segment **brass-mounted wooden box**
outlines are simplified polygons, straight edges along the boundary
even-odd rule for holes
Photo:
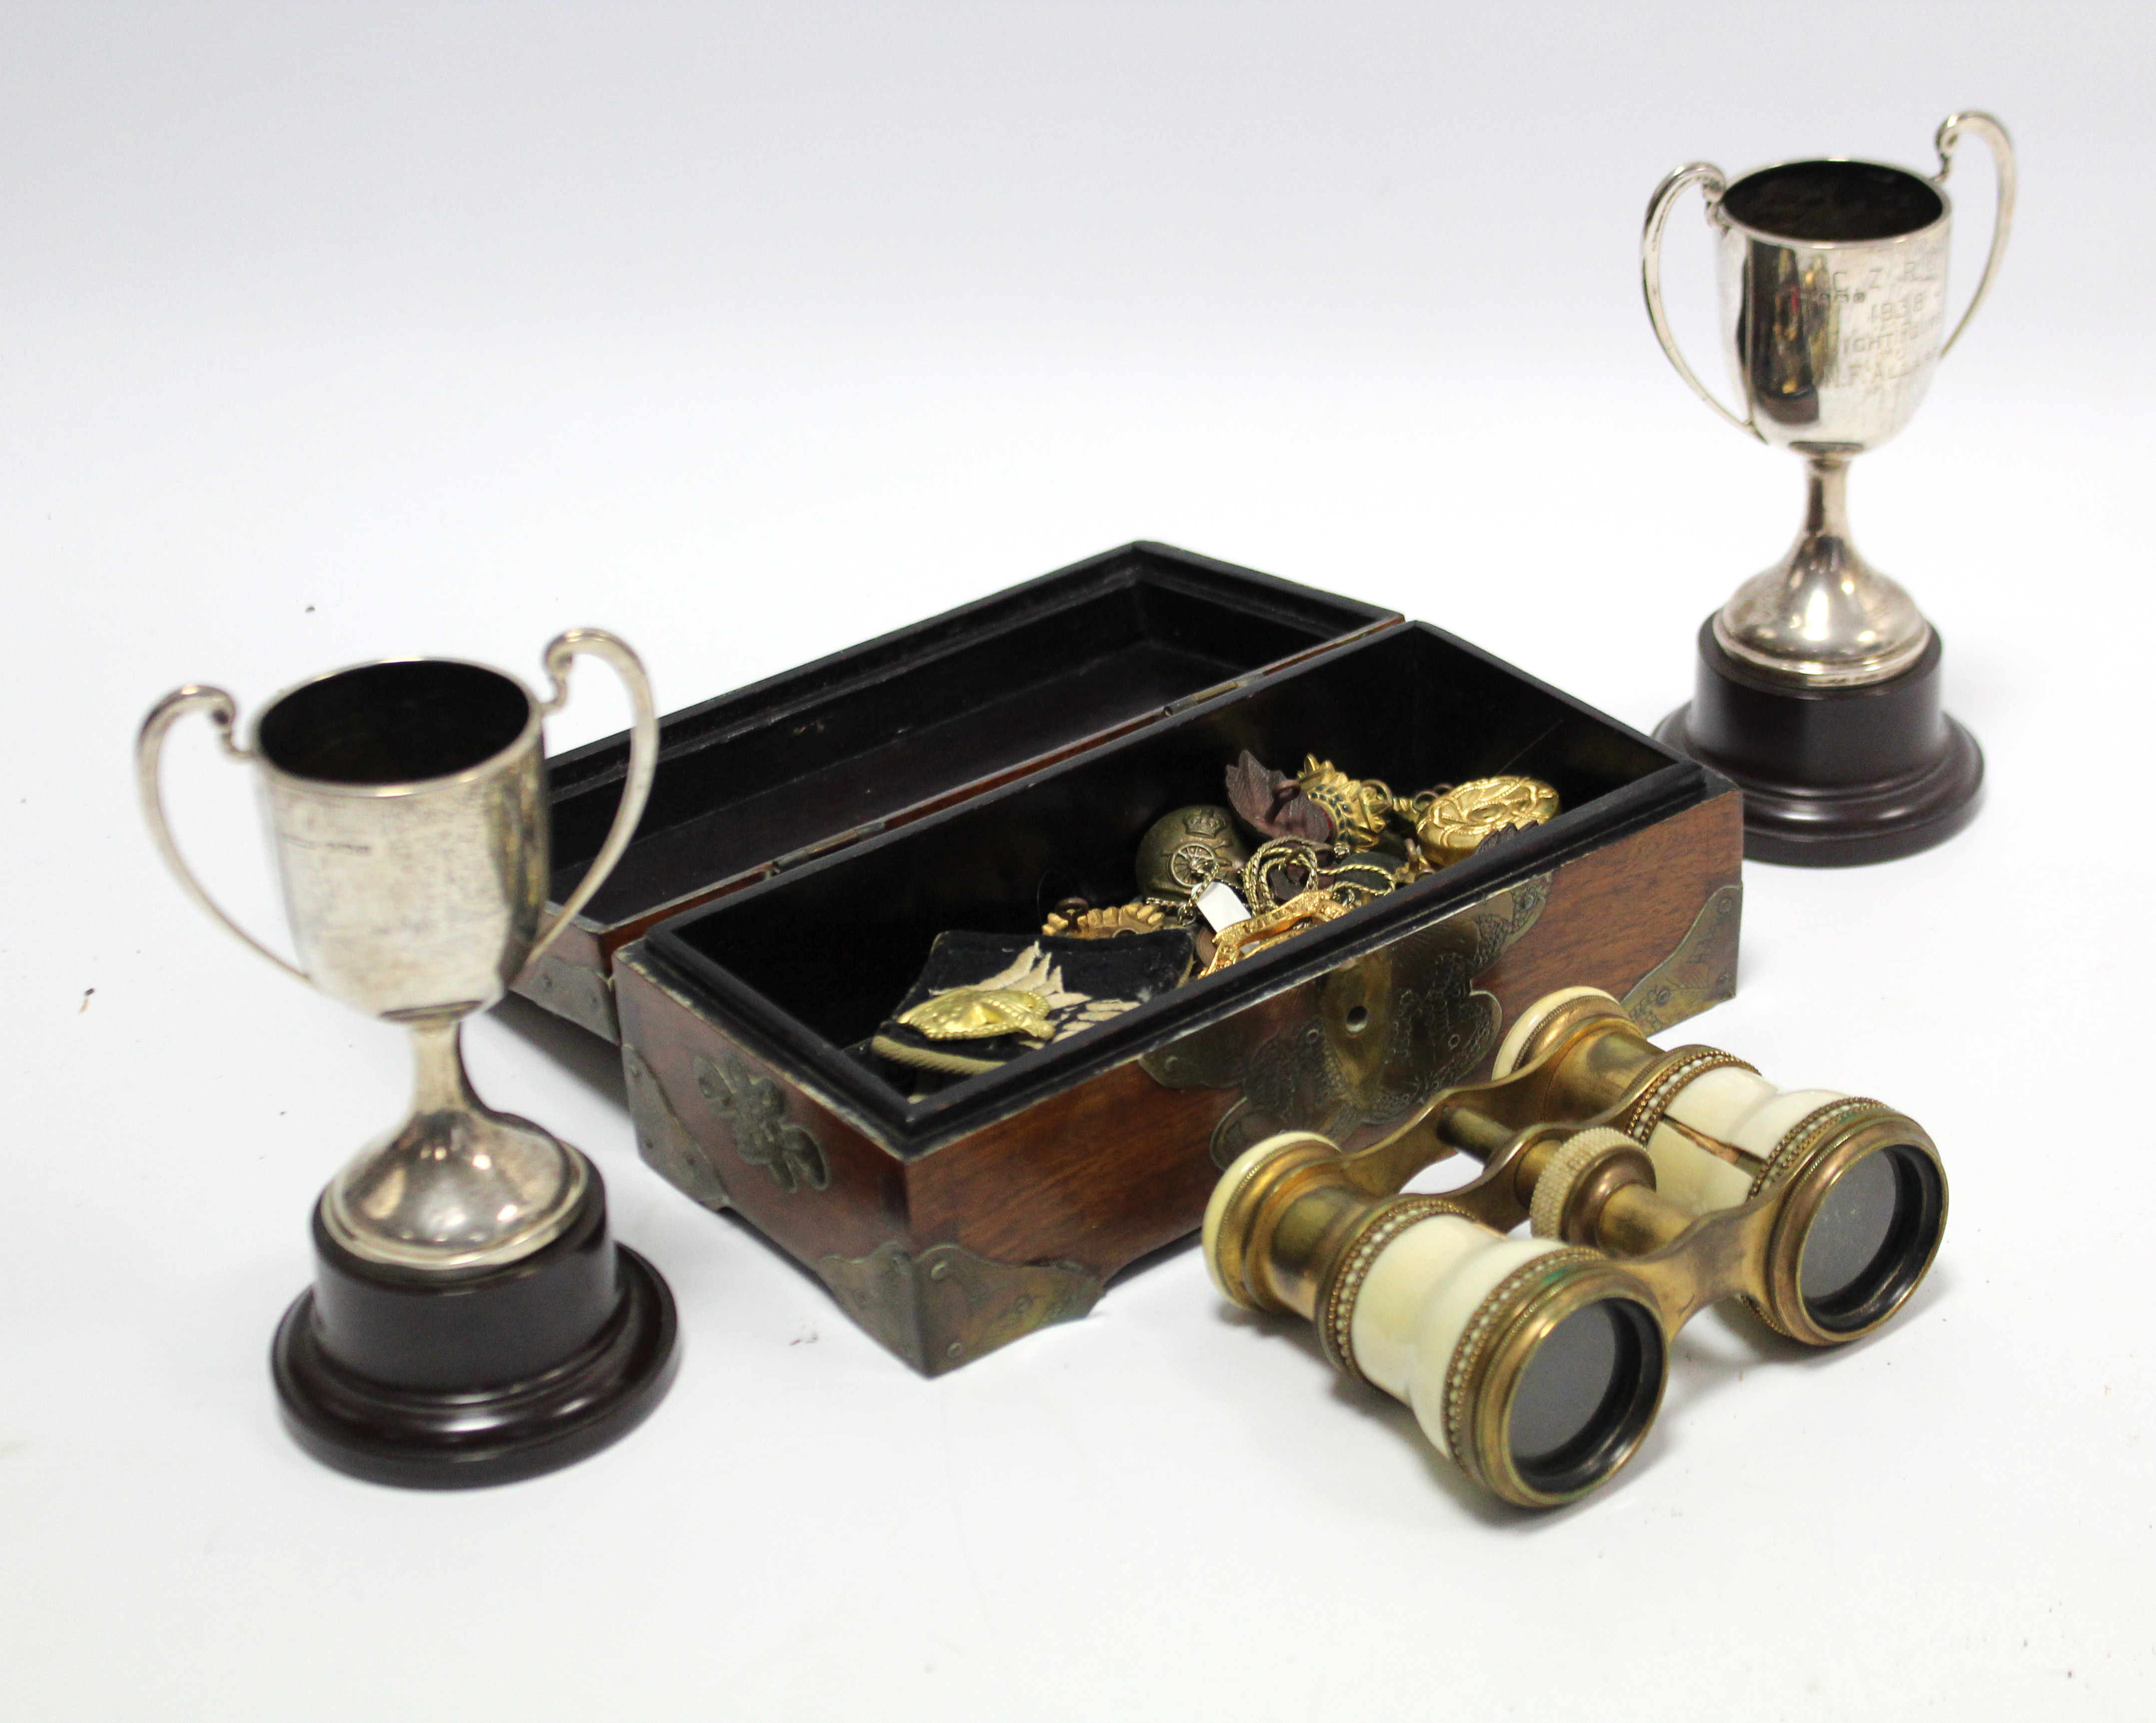
[[[1510,1013],[1556,986],[1590,984],[1622,996],[1643,1025],[1661,1028],[1732,994],[1740,909],[1741,810],[1728,781],[1432,626],[1161,546],[1138,543],[665,721],[658,784],[635,845],[532,996],[601,1033],[618,1033],[643,1155],[697,1201],[735,1209],[817,1273],[856,1321],[918,1370],[939,1373],[1091,1305],[1117,1269],[1195,1229],[1219,1169],[1263,1135],[1301,1127],[1358,1144],[1486,1065]],[[1514,770],[1553,784],[1565,810],[1551,823],[1074,1037],[921,1098],[909,1098],[855,1052],[913,981],[937,934],[952,928],[1032,934],[1058,898],[1127,898],[1138,836],[1170,807],[1223,800],[1223,772],[1243,748],[1290,770],[1309,752],[1405,789]],[[616,798],[625,743],[615,738],[552,763],[558,865],[573,878]]]

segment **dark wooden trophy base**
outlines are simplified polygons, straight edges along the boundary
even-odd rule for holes
[[[327,1235],[317,1206],[313,1226],[316,1283],[287,1310],[272,1347],[272,1372],[288,1428],[311,1454],[338,1469],[376,1482],[424,1489],[505,1484],[561,1467],[598,1451],[636,1427],[665,1395],[677,1362],[675,1309],[665,1283],[643,1258],[610,1240],[603,1185],[594,1167],[584,1198],[562,1233],[524,1260],[462,1278],[383,1266],[356,1257]]]
[[[1656,728],[1657,739],[1734,779],[1743,790],[1747,858],[1815,867],[1865,864],[1909,856],[1943,841],[1964,827],[1978,810],[1983,778],[1982,753],[1969,732],[1941,711],[1938,680],[1942,649],[1937,631],[1916,665],[1886,681],[1861,687],[1813,689],[1789,687],[1729,656],[1713,637],[1711,617],[1698,634],[1699,665],[1694,701],[1674,712]]]

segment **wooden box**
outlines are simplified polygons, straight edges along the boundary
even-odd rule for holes
[[[818,1274],[854,1319],[916,1369],[937,1374],[1091,1306],[1116,1271],[1195,1229],[1217,1173],[1243,1148],[1277,1130],[1304,1127],[1361,1144],[1400,1122],[1440,1088],[1484,1072],[1511,1013],[1553,987],[1588,983],[1616,993],[1648,1027],[1659,1029],[1732,994],[1741,903],[1739,799],[1728,781],[1434,627],[1157,545],[1137,544],[667,720],[658,789],[629,855],[533,996],[620,1042],[640,1148],[649,1162],[701,1202],[734,1208]],[[1559,817],[1270,950],[998,1068],[912,1099],[854,1053],[916,978],[936,934],[955,928],[1030,935],[1058,897],[1128,898],[1138,836],[1171,807],[1223,801],[1223,772],[1243,748],[1287,771],[1311,752],[1402,790],[1514,770],[1548,780],[1563,799]],[[626,743],[615,738],[553,763],[557,857],[572,880],[611,815]]]

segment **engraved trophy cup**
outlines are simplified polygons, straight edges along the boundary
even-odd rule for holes
[[[629,842],[656,764],[657,721],[641,664],[626,645],[601,630],[570,630],[546,650],[552,697],[542,702],[511,676],[479,665],[439,659],[391,660],[334,671],[285,691],[259,712],[249,747],[233,742],[235,703],[223,690],[190,685],[161,701],[142,725],[136,758],[143,807],[159,849],[191,897],[246,944],[322,992],[411,1032],[418,1070],[413,1103],[403,1124],[366,1147],[328,1183],[315,1211],[316,1283],[287,1312],[273,1346],[273,1375],[289,1427],[317,1458],[375,1480],[428,1487],[496,1483],[550,1469],[593,1452],[635,1426],[665,1393],[675,1365],[675,1314],[665,1281],[640,1258],[610,1240],[602,1179],[585,1156],[531,1122],[487,1108],[471,1091],[459,1052],[462,1020],[497,1001],[597,890]],[[205,712],[230,756],[254,766],[276,856],[298,966],[270,951],[217,907],[182,860],[164,818],[159,771],[163,740],[175,720]],[[542,719],[565,703],[569,665],[578,653],[602,657],[623,677],[635,711],[630,759],[614,824],[591,868],[551,919]]]
[[[1931,178],[1889,165],[1836,158],[1781,163],[1728,180],[1712,164],[1692,162],[1670,173],[1650,199],[1642,237],[1642,282],[1653,328],[1672,365],[1703,400],[1741,430],[1804,456],[1810,487],[1803,527],[1787,556],[1748,582],[1700,630],[1696,697],[1660,727],[1661,738],[1732,777],[1744,790],[1747,855],[1769,861],[1816,866],[1863,863],[1907,855],[1945,840],[1974,815],[1983,762],[1974,739],[1939,707],[1940,640],[1902,588],[1867,564],[1851,541],[1845,498],[1849,460],[1902,429],[1923,398],[1938,360],[1952,347],[1988,293],[2010,233],[2015,162],[2005,130],[1988,114],[1951,115],[1936,134],[1941,167]],[[1701,383],[1677,347],[1663,307],[1660,243],[1676,199],[1694,183],[1702,188],[1717,251],[1722,344],[1744,413],[1732,413]],[[1944,188],[1958,141],[1977,136],[1996,159],[1999,203],[1986,268],[1960,323],[1946,333],[1946,280],[1952,210]]]

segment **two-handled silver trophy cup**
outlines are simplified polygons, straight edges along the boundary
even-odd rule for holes
[[[610,1239],[601,1175],[583,1155],[531,1122],[486,1108],[472,1092],[459,1053],[463,1019],[497,1002],[597,890],[629,844],[645,802],[657,755],[657,722],[642,665],[624,643],[599,630],[570,630],[546,650],[552,697],[542,702],[512,676],[479,665],[441,659],[396,659],[337,671],[286,690],[258,713],[247,748],[233,741],[236,704],[223,690],[192,685],[167,696],[144,722],[136,753],[142,804],[157,844],[191,897],[244,942],[303,982],[411,1034],[418,1067],[414,1096],[404,1122],[365,1148],[329,1182],[315,1210],[316,1283],[288,1311],[273,1345],[273,1376],[289,1427],[308,1450],[335,1467],[380,1481],[429,1487],[499,1483],[547,1470],[592,1453],[639,1423],[666,1391],[675,1361],[675,1314],[665,1283],[644,1259]],[[213,902],[182,859],[164,817],[159,771],[163,740],[176,719],[206,712],[228,754],[254,766],[273,841],[298,965],[254,939]],[[635,713],[622,798],[606,843],[578,886],[551,918],[542,719],[564,704],[572,658],[600,656],[626,683]]]
[[[1901,431],[1992,285],[2011,229],[2015,162],[2005,130],[1989,115],[1964,111],[1947,118],[1936,134],[1940,169],[1931,177],[1884,164],[1838,158],[1792,162],[1757,169],[1732,182],[1710,163],[1691,163],[1670,173],[1650,199],[1641,241],[1643,285],[1652,326],[1673,366],[1703,400],[1742,431],[1805,457],[1809,490],[1803,527],[1787,556],[1748,582],[1700,630],[1695,699],[1660,727],[1662,739],[1728,774],[1744,789],[1747,855],[1778,862],[1840,866],[1904,856],[1952,836],[1975,813],[1983,762],[1974,739],[1940,709],[1940,640],[1904,589],[1864,561],[1851,542],[1845,500],[1849,460]],[[1678,197],[1694,184],[1702,188],[1717,250],[1721,345],[1744,413],[1725,408],[1692,372],[1674,339],[1663,304],[1661,255],[1663,228]],[[1944,188],[1957,143],[1967,135],[1983,140],[1997,162],[1998,208],[1986,268],[1959,322],[1948,333],[1946,283],[1952,209]]]

